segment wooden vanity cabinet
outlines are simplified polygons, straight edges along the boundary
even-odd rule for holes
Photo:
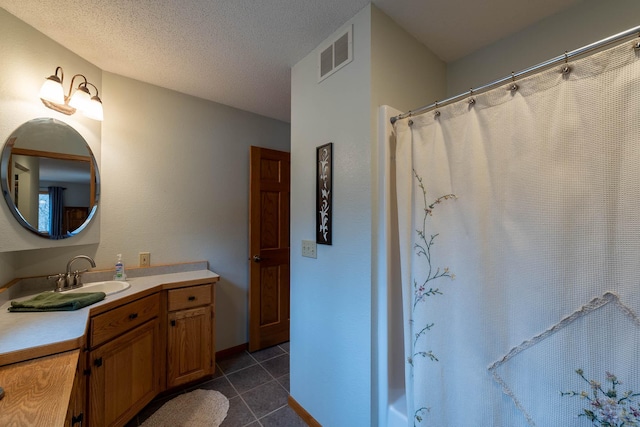
[[[215,365],[214,338],[214,284],[204,284],[168,290],[166,295],[167,305],[167,349],[166,372],[166,389],[172,388],[213,374]]]
[[[160,354],[161,344],[159,323],[160,315],[160,292],[153,294],[128,303],[90,318],[89,343],[90,349],[88,355],[87,366],[89,375],[88,384],[88,410],[90,427],[114,426],[123,426],[160,392],[160,361],[157,355]]]

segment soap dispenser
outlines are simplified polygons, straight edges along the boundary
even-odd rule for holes
[[[114,280],[122,281],[126,280],[126,276],[123,262],[122,261],[122,256],[123,255],[119,254],[117,256],[117,260],[115,266],[115,271]]]

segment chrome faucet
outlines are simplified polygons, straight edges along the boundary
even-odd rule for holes
[[[48,276],[48,279],[56,279],[56,283],[55,292],[60,292],[65,290],[66,284],[66,280],[64,272],[59,274],[53,275]]]
[[[86,255],[79,255],[74,257],[68,261],[65,275],[66,283],[66,288],[76,288],[82,286],[81,273],[86,272],[88,269],[81,270],[77,270],[72,273],[71,266],[73,262],[79,259],[86,259],[90,263],[92,268],[96,267],[95,261],[90,257]]]

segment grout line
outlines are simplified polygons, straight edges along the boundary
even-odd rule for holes
[[[267,369],[261,364],[274,358],[284,356],[289,354],[284,349],[280,348],[283,352],[283,353],[262,361],[258,361],[252,354],[247,351],[244,351],[266,372],[272,380],[265,382],[243,392],[246,393],[260,387],[273,381],[279,386],[289,395],[289,392],[268,369]],[[222,372],[225,377],[230,384],[232,388],[236,391],[237,395],[244,403],[257,422],[259,426],[263,426],[261,420],[287,406],[287,403],[266,414],[259,418],[257,416],[253,411],[250,406],[242,396],[242,395],[228,378],[226,378],[226,374]],[[235,373],[256,365],[251,365],[229,374]],[[248,425],[254,422],[253,420],[247,425]]]
[[[232,381],[228,378],[226,373],[222,372],[222,369],[221,371],[222,373],[225,378],[230,385],[234,390],[236,393],[238,397],[244,404],[254,418],[255,419],[249,422],[249,423],[244,425],[248,425],[256,421],[257,421],[260,426],[262,426],[258,418],[251,408],[242,396],[242,395],[234,385]],[[255,362],[255,359],[247,352],[252,358]],[[246,369],[251,366],[255,365],[251,365],[243,369]],[[238,372],[240,371],[235,371],[232,373]]]
[[[285,404],[264,415],[259,419],[257,420],[259,421],[265,418],[266,417],[271,415],[286,407],[288,405],[286,402]]]

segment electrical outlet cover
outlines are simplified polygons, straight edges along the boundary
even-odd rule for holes
[[[302,243],[302,256],[312,258],[317,258],[317,245],[315,241],[309,240],[303,240]]]

